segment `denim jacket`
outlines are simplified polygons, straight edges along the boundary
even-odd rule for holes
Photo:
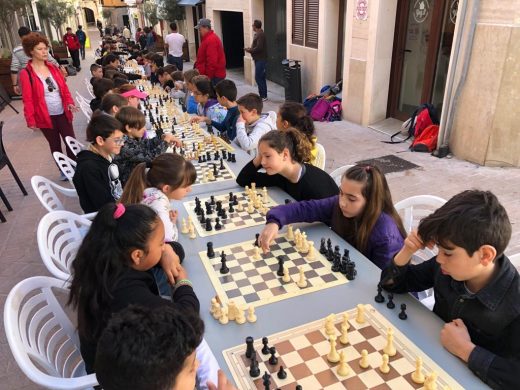
[[[497,268],[492,280],[483,288],[475,294],[470,294],[466,289],[463,282],[454,280],[448,275],[443,275],[435,257],[425,262],[415,265],[408,264],[402,267],[397,267],[393,261],[382,273],[381,280],[385,290],[400,293],[425,290],[434,287],[435,305],[433,311],[446,322],[459,318],[463,320],[469,332],[472,341],[476,346],[469,356],[468,367],[482,380],[494,389],[520,389],[520,278],[518,272],[506,256],[502,256],[496,259]]]

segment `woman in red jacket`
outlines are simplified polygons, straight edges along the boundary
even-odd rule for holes
[[[46,61],[49,43],[45,37],[37,33],[30,33],[23,38],[22,45],[25,52],[31,58],[24,70],[20,71],[20,79],[24,109],[24,113],[28,127],[34,130],[40,129],[48,142],[52,153],[56,151],[62,152],[60,136],[64,141],[66,136],[75,137],[72,125],[73,113],[77,111],[64,77],[59,68]],[[67,155],[75,160],[74,154],[67,146]]]

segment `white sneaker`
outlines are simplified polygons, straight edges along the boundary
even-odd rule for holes
[[[63,181],[68,181],[68,179],[64,174],[63,172],[60,172],[60,179],[58,180]]]

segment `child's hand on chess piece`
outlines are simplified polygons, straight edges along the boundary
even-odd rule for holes
[[[402,266],[406,264],[410,261],[413,254],[419,250],[421,250],[427,247],[433,250],[434,242],[424,243],[419,235],[418,236],[417,230],[413,229],[408,235],[404,241],[404,245],[395,257],[394,259],[395,265]]]
[[[207,382],[208,390],[237,390],[237,388],[231,384],[231,383],[226,377],[224,373],[221,369],[219,369],[218,374],[218,388],[213,382],[209,381]]]
[[[275,239],[278,233],[279,229],[278,225],[275,223],[268,223],[264,228],[260,234],[258,241],[259,246],[261,247],[264,253],[270,252],[269,251],[271,242]]]
[[[170,219],[174,225],[176,223],[178,215],[178,211],[176,210],[170,210]]]
[[[173,144],[178,147],[180,147],[182,144],[181,140],[171,134],[166,133],[163,135],[163,139],[166,143]]]
[[[160,264],[164,271],[167,277],[170,284],[175,284],[175,281],[179,276],[180,259],[173,249],[169,244],[165,244],[164,246],[162,255],[160,260]]]
[[[205,116],[203,116],[196,115],[194,116],[190,119],[190,123],[192,124],[194,123],[198,123],[202,121],[203,121],[204,117]]]
[[[472,342],[467,328],[461,319],[457,318],[450,322],[445,324],[440,335],[442,344],[447,350],[467,363],[470,355],[475,346]]]

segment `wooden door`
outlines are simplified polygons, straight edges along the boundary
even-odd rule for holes
[[[283,68],[281,63],[286,57],[286,49],[287,45],[286,36],[286,0],[265,0],[264,5],[264,14],[263,27],[266,37],[268,61],[267,62],[267,79],[279,84],[284,84]]]

